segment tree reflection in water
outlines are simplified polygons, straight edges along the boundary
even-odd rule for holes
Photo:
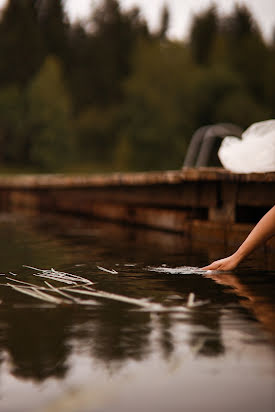
[[[99,305],[91,307],[81,307],[77,305],[61,306],[46,306],[29,297],[23,296],[2,286],[0,292],[3,302],[0,307],[1,323],[0,345],[2,354],[8,353],[10,360],[10,373],[22,379],[30,379],[40,382],[50,377],[63,379],[69,369],[70,358],[74,349],[82,350],[98,363],[109,369],[120,368],[129,360],[141,361],[157,352],[167,361],[177,349],[178,345],[184,345],[197,356],[208,357],[217,357],[223,355],[226,350],[222,331],[223,325],[222,317],[224,308],[228,307],[240,320],[247,321],[247,317],[239,303],[239,296],[245,296],[250,300],[246,308],[248,314],[251,310],[262,324],[268,326],[265,320],[273,307],[267,305],[266,290],[263,283],[258,297],[254,286],[254,292],[242,283],[241,277],[235,276],[194,275],[176,276],[161,275],[146,271],[147,265],[160,264],[164,261],[174,266],[185,261],[186,266],[205,258],[207,251],[189,244],[180,237],[153,233],[151,238],[142,236],[143,232],[126,229],[120,231],[115,227],[88,226],[78,220],[58,219],[59,225],[52,217],[48,226],[46,220],[42,221],[32,218],[21,226],[7,221],[4,226],[9,235],[9,245],[2,239],[1,244],[5,257],[5,250],[12,247],[13,258],[7,253],[7,260],[3,262],[3,267],[19,272],[23,263],[44,267],[47,260],[52,267],[63,266],[64,270],[95,280],[99,289],[137,298],[150,298],[167,306],[175,304],[185,306],[189,292],[195,292],[196,299],[209,300],[209,304],[189,310],[180,316],[167,312],[153,314],[148,311],[143,311],[126,303],[98,299]],[[117,268],[119,275],[115,276],[96,270],[96,265],[104,263],[113,268],[119,260]],[[127,262],[138,262],[132,267],[123,266]],[[156,239],[164,239],[163,244],[159,243],[156,249]],[[234,293],[228,293],[228,286],[233,287]],[[264,307],[267,314],[262,314]],[[22,259],[28,256],[28,261]]]

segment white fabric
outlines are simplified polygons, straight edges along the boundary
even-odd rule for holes
[[[237,173],[246,173],[259,172],[259,173],[275,171],[275,120],[273,119],[252,124],[242,135],[242,139],[231,136],[226,137],[223,141],[218,152],[218,155],[223,166],[230,171]]]

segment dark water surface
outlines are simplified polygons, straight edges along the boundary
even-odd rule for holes
[[[275,357],[274,352],[275,330],[275,275],[270,258],[261,254],[255,255],[234,273],[228,274],[201,273],[182,269],[176,275],[171,269],[184,266],[198,267],[227,253],[222,245],[195,245],[182,236],[130,228],[67,217],[45,216],[23,216],[3,213],[0,217],[1,273],[15,272],[21,280],[30,281],[32,272],[21,265],[29,265],[44,269],[53,268],[85,277],[97,283],[94,288],[138,299],[147,298],[161,305],[163,311],[144,309],[128,303],[94,297],[94,305],[56,305],[37,300],[4,286],[8,282],[4,276],[0,276],[0,412],[6,412],[94,412],[164,412],[168,411],[207,412],[273,412],[275,408]],[[186,308],[189,293],[194,293],[196,302],[202,301],[203,305]],[[117,270],[118,274],[105,273],[96,266]],[[161,268],[161,272],[151,271],[148,267]]]

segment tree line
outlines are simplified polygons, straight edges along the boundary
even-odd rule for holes
[[[122,10],[118,0],[102,0],[85,21],[73,23],[67,18],[62,1],[53,0],[9,0],[0,17],[0,158],[2,166],[21,169],[30,168],[41,171],[93,171],[171,169],[179,168],[183,161],[187,147],[193,132],[200,126],[217,122],[232,122],[244,127],[254,122],[274,117],[275,107],[275,40],[266,42],[255,20],[247,8],[237,5],[229,15],[221,16],[214,5],[194,16],[188,38],[181,41],[173,41],[166,35],[169,28],[169,11],[166,6],[162,11],[158,30],[152,31],[137,7],[127,11]]]

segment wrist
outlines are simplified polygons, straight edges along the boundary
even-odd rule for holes
[[[246,253],[245,255],[244,251],[240,250],[242,249],[240,247],[234,254],[234,256],[233,254],[235,260],[237,263],[238,264],[246,257]]]

